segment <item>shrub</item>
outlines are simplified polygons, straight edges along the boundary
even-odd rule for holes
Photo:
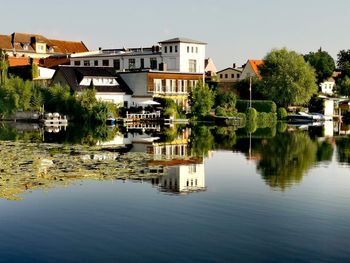
[[[281,108],[278,108],[277,114],[277,118],[280,120],[282,120],[286,118],[288,114],[287,115],[287,110],[283,107],[279,107]]]
[[[274,112],[275,114],[277,106],[276,105],[273,101],[263,100],[253,100],[252,103],[252,108],[254,108],[259,112],[268,112],[266,113]],[[245,112],[249,107],[249,100],[237,100],[236,105],[237,110],[240,112]]]

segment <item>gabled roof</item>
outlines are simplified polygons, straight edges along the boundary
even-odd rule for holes
[[[48,49],[53,48],[52,52],[48,51],[47,53],[58,54],[69,54],[83,52],[87,52],[88,49],[83,42],[75,41],[69,41],[49,39],[41,35],[35,34],[31,34],[14,32],[10,35],[0,35],[0,48],[9,50],[12,49],[19,51],[30,52],[35,52],[35,47],[34,43],[45,43]]]
[[[59,40],[54,40],[50,39],[48,45],[53,48],[55,53],[59,53],[70,54],[74,53],[87,52],[88,50],[84,43],[82,42],[67,41]]]
[[[123,92],[127,94],[131,94],[133,93],[126,83],[116,74],[114,68],[102,67],[87,67],[65,66],[60,66],[56,72],[53,78],[54,79],[57,73],[61,72],[63,76],[72,90],[77,92],[81,91],[87,87],[78,85],[84,77],[105,77],[117,79],[118,85],[114,86],[95,86],[97,92],[118,92],[122,93]]]
[[[248,60],[247,64],[250,64],[253,70],[259,79],[260,77],[261,79],[260,71],[258,67],[263,64],[264,64],[264,61],[262,60]]]
[[[178,38],[174,38],[166,40],[159,42],[160,44],[173,43],[185,43],[200,44],[204,45],[208,44],[200,41],[199,41],[187,38],[177,37]]]
[[[242,69],[235,68],[229,67],[227,68],[226,68],[217,72],[217,74],[218,74],[227,70],[231,70],[242,73]]]

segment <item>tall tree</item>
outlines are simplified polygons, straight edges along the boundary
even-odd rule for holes
[[[266,55],[263,65],[259,67],[261,73],[263,84],[262,82],[261,92],[268,98],[276,102],[277,105],[286,107],[290,105],[301,105],[307,103],[310,99],[317,91],[316,79],[314,69],[304,60],[303,56],[293,51],[290,51],[285,48],[281,49],[275,49]]]
[[[328,52],[324,51],[323,52],[321,48],[316,52],[311,52],[308,54],[304,56],[305,60],[315,69],[316,76],[318,84],[322,82],[328,78],[331,77],[335,69],[335,64],[334,60],[330,55]]]
[[[345,75],[350,77],[350,49],[346,50],[341,50],[337,55],[337,64],[338,68],[342,71],[343,75]]]

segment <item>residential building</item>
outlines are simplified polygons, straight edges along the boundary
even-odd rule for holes
[[[206,43],[186,38],[174,38],[158,42],[158,44],[151,47],[130,48],[112,49],[103,49],[101,48],[97,51],[88,52],[71,55],[71,66],[102,67],[111,67],[120,72],[147,69],[165,71],[189,73],[204,73],[205,69],[205,51]]]
[[[7,56],[20,58],[21,57],[29,57],[35,59],[40,58],[44,58],[52,56],[66,56],[74,53],[85,52],[89,51],[83,42],[49,39],[41,35],[36,34],[32,34],[20,33],[15,32],[10,35],[0,35],[0,48],[4,51]]]
[[[241,77],[242,73],[242,68],[236,68],[234,63],[233,67],[229,67],[225,69],[221,70],[217,72],[218,80],[218,82],[222,83],[226,82],[233,83],[239,81]]]
[[[247,61],[247,62],[243,67],[242,73],[240,77],[240,80],[246,79],[250,77],[256,77],[260,79],[261,79],[261,77],[259,67],[261,65],[264,63],[263,60],[251,60],[251,59]]]
[[[133,92],[132,99],[132,106],[137,106],[144,101],[158,97],[168,98],[173,100],[185,110],[189,110],[188,97],[190,88],[195,86],[199,80],[203,79],[203,74],[199,73],[186,73],[180,72],[145,70],[141,71],[137,71],[119,72],[118,74],[125,82],[132,91]]]
[[[333,95],[334,91],[334,88],[336,84],[336,78],[338,78],[340,76],[341,72],[336,71],[334,72],[333,73],[331,77],[330,77],[326,80],[321,83],[320,84],[321,93],[328,95]]]
[[[103,101],[107,101],[116,104],[127,107],[130,105],[132,92],[128,86],[115,72],[112,68],[98,67],[82,67],[60,66],[58,70],[54,74],[52,82],[54,83],[58,83],[63,86],[68,85],[73,92],[80,93],[84,90],[87,89],[93,85],[96,90],[96,98]]]

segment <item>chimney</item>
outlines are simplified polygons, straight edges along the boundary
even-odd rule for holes
[[[233,63],[233,68],[236,68],[236,63]]]

